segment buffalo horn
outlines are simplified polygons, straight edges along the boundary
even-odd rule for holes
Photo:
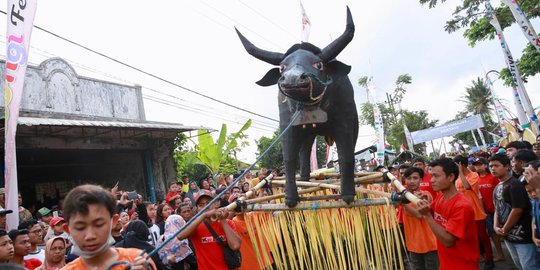
[[[351,13],[349,7],[347,7],[347,21],[346,28],[343,34],[323,49],[319,56],[323,62],[327,62],[335,58],[348,44],[352,39],[354,35],[355,28]]]
[[[246,38],[235,28],[236,31],[244,47],[248,53],[258,59],[273,65],[280,65],[280,64],[283,59],[284,55],[280,53],[272,52],[264,50],[258,48],[254,45]]]

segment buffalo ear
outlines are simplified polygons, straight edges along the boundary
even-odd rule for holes
[[[274,68],[270,70],[269,70],[262,79],[256,82],[258,85],[263,86],[270,86],[276,84],[281,76],[280,69],[278,68]]]
[[[327,71],[328,69],[328,74],[334,76],[338,77],[341,76],[345,76],[350,72],[351,68],[351,66],[345,64],[339,61],[335,60],[334,61],[328,62],[326,65]]]

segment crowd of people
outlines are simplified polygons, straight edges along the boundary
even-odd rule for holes
[[[108,189],[94,185],[82,185],[71,190],[57,207],[42,207],[34,213],[23,207],[19,196],[19,227],[6,232],[6,215],[18,214],[4,208],[4,195],[0,189],[0,266],[21,267],[28,269],[103,269],[115,262],[124,261],[132,264],[131,269],[230,269],[223,248],[241,252],[242,258],[240,269],[276,269],[272,261],[260,263],[256,253],[246,226],[245,214],[228,212],[223,208],[248,192],[270,173],[277,174],[280,172],[263,169],[254,176],[249,172],[204,213],[193,220],[195,213],[202,210],[213,199],[230,185],[237,175],[208,175],[198,181],[192,181],[186,176],[168,185],[168,191],[164,199],[156,203],[144,201],[142,196],[134,192],[121,191],[118,185]],[[456,155],[451,158],[443,157],[430,162],[420,157],[388,168],[420,201],[416,204],[402,204],[398,206],[398,218],[405,240],[405,248],[412,269],[478,269],[480,258],[484,264],[484,269],[493,269],[497,262],[510,259],[518,269],[540,269],[540,140],[535,145],[517,141],[483,152]],[[263,189],[258,192],[258,196],[266,196],[271,190]],[[505,257],[503,243],[508,251],[510,258]],[[175,234],[183,227],[181,234]],[[163,247],[155,252],[157,246]]]
[[[398,211],[398,219],[404,235],[406,248],[413,269],[479,269],[479,260],[483,261],[484,269],[494,269],[496,262],[507,260],[502,246],[504,242],[513,263],[517,269],[540,269],[540,174],[540,136],[535,144],[519,141],[510,142],[504,147],[496,147],[476,153],[462,153],[449,158],[444,156],[429,163],[423,158],[417,158],[389,169],[405,185],[407,189],[421,199],[418,204],[403,204]]]
[[[166,197],[156,203],[144,201],[142,195],[132,192],[121,191],[118,184],[110,189],[94,185],[85,185],[79,186],[70,191],[58,206],[52,208],[42,207],[33,214],[22,206],[22,199],[19,195],[19,214],[20,224],[17,229],[6,231],[6,216],[14,213],[10,210],[4,209],[4,193],[0,189],[0,268],[9,265],[14,267],[18,265],[28,269],[104,269],[113,262],[124,261],[132,264],[131,269],[228,269],[223,249],[217,238],[229,248],[242,254],[242,263],[240,269],[274,269],[273,261],[261,266],[257,258],[248,233],[243,213],[236,214],[230,213],[222,208],[242,196],[269,174],[279,172],[262,169],[254,176],[248,171],[245,176],[202,215],[185,228],[183,232],[174,238],[174,235],[218,194],[225,190],[238,175],[209,175],[198,181],[190,181],[186,175],[177,182],[169,183]],[[257,192],[262,196],[268,195],[268,190],[264,189]],[[158,252],[153,252],[157,246],[163,246]],[[151,260],[145,260],[149,253]]]

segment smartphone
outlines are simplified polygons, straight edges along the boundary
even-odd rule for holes
[[[138,197],[138,195],[136,191],[132,191],[127,193],[128,200],[136,200]]]

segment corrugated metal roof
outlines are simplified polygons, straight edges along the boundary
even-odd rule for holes
[[[214,129],[200,126],[199,127],[193,126],[186,126],[182,124],[159,122],[150,122],[146,121],[142,122],[132,122],[110,121],[84,120],[62,119],[46,118],[18,117],[18,125],[35,126],[41,125],[58,126],[69,126],[92,127],[134,128],[149,129],[172,130],[177,130],[186,131],[202,129],[205,130],[212,130]]]

